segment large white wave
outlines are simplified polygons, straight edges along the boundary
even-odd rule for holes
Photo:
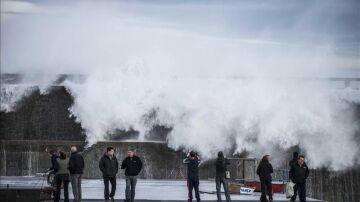
[[[167,138],[169,146],[175,149],[196,149],[205,157],[212,157],[218,150],[247,151],[256,156],[266,153],[275,154],[278,149],[282,150],[298,145],[305,151],[312,167],[329,166],[334,169],[341,169],[352,165],[357,158],[358,146],[354,139],[357,128],[350,103],[359,103],[359,91],[349,88],[337,91],[326,82],[310,78],[336,76],[359,77],[359,57],[350,49],[337,44],[342,33],[323,32],[313,20],[322,18],[325,12],[329,15],[329,26],[336,26],[340,23],[334,19],[345,13],[350,16],[353,8],[350,4],[344,4],[336,13],[332,13],[333,4],[318,2],[301,5],[290,3],[283,5],[264,4],[260,7],[251,3],[244,5],[238,4],[164,3],[147,4],[143,2],[133,3],[100,2],[56,3],[36,4],[20,8],[32,10],[26,15],[18,15],[8,8],[16,9],[16,2],[6,2],[1,23],[1,65],[8,72],[25,73],[39,73],[48,79],[50,75],[66,73],[71,74],[85,74],[86,78],[81,84],[67,80],[63,84],[74,97],[74,104],[69,110],[81,123],[85,130],[90,144],[103,139],[106,134],[115,130],[133,128],[140,131],[140,139],[146,139],[147,132],[154,125],[173,127]],[[38,77],[37,83],[45,88],[51,84],[51,80]],[[266,13],[267,8],[273,11],[285,11],[293,17],[279,17],[277,12]],[[2,101],[1,108],[9,110],[14,104]],[[155,110],[157,116],[149,121],[146,116]],[[21,94],[14,93],[13,101],[21,99]],[[213,15],[206,15],[218,9],[222,10]],[[279,20],[284,23],[285,27],[279,25]],[[353,31],[345,37],[351,38]]]

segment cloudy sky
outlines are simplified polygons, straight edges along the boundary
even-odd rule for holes
[[[281,0],[268,2],[262,1],[145,1],[1,1],[1,72],[51,71],[55,69],[67,73],[76,70],[83,73],[90,66],[112,66],[121,64],[130,57],[140,58],[147,68],[164,70],[159,72],[176,72],[181,69],[181,74],[194,73],[201,75],[216,75],[221,72],[228,76],[256,75],[260,72],[282,72],[302,76],[360,76],[360,1],[285,1]]]

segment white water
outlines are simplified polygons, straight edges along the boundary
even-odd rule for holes
[[[91,144],[104,139],[105,134],[114,130],[133,128],[140,131],[140,139],[144,140],[148,130],[155,124],[165,125],[174,128],[168,137],[168,145],[175,149],[196,149],[205,158],[214,156],[218,150],[228,150],[235,148],[236,153],[246,150],[253,156],[259,157],[266,153],[273,154],[275,159],[283,157],[277,155],[285,149],[298,145],[303,149],[311,167],[329,166],[334,169],[343,169],[354,164],[358,157],[359,147],[353,139],[357,129],[349,103],[359,102],[359,91],[351,89],[335,90],[328,83],[297,79],[336,76],[359,77],[359,66],[357,53],[351,53],[336,43],[341,34],[318,30],[319,25],[312,21],[328,14],[330,24],[326,28],[340,26],[337,17],[352,11],[351,5],[344,5],[333,15],[333,4],[319,3],[300,5],[299,10],[293,5],[243,5],[163,4],[91,3],[82,3],[36,5],[35,15],[12,16],[2,21],[2,44],[1,63],[8,72],[39,73],[44,76],[34,77],[41,86],[45,87],[51,84],[51,75],[62,73],[81,73],[88,76],[82,84],[67,81],[63,84],[74,97],[74,104],[69,110],[81,123],[87,134],[87,140]],[[267,8],[291,13],[300,10],[300,14],[278,19],[276,15],[267,16]],[[22,96],[16,94],[1,105],[1,109],[10,110]],[[158,113],[156,119],[146,120],[146,114],[155,109]],[[293,19],[284,27],[278,27],[278,20]],[[354,32],[348,31],[345,38],[350,38]],[[247,24],[247,20],[257,24],[253,27]],[[232,77],[249,77],[253,79],[235,79]],[[205,15],[220,10],[213,15]],[[236,16],[241,12],[245,16]]]
[[[119,74],[114,70],[109,74],[91,75],[84,85],[77,85],[65,84],[76,99],[71,111],[87,130],[88,140],[90,144],[103,139],[103,134],[116,129],[128,129],[132,126],[143,135],[155,124],[165,125],[174,128],[167,138],[170,146],[176,149],[196,149],[206,158],[215,155],[218,150],[229,150],[235,146],[237,152],[250,151],[251,155],[259,156],[264,153],[275,153],[278,148],[285,149],[298,145],[305,150],[308,159],[314,167],[329,165],[336,169],[342,167],[351,166],[356,157],[357,145],[353,140],[357,127],[352,117],[349,103],[354,102],[359,103],[359,91],[351,89],[335,90],[320,82],[285,80],[281,81],[269,79],[249,80],[221,79],[152,79]],[[158,111],[155,121],[144,121],[144,116],[154,109]]]
[[[9,112],[13,110],[14,110],[16,103],[21,100],[24,96],[30,95],[34,88],[32,87],[34,86],[14,85],[2,85],[1,88],[1,103],[0,107],[1,111]]]

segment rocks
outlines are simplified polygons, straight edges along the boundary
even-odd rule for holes
[[[0,129],[1,139],[10,140],[72,140],[85,141],[85,135],[80,123],[75,122],[75,117],[70,116],[68,109],[72,104],[72,98],[65,88],[56,86],[58,87],[52,87],[48,94],[40,94],[39,89],[34,90],[32,94],[24,98],[18,102],[15,110],[7,113],[3,112],[0,112]]]

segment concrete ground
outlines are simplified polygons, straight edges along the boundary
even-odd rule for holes
[[[188,200],[136,200],[133,202],[185,202]],[[82,202],[104,202],[104,200],[88,199],[90,200],[82,200]],[[259,201],[261,200],[232,200],[232,202],[250,202]],[[276,200],[273,202],[289,202],[289,200]],[[217,200],[203,200],[201,201],[212,202],[217,202]],[[115,200],[115,202],[121,202],[124,200]],[[51,201],[45,201],[48,202],[53,202]],[[194,201],[196,202],[196,200],[192,200]],[[225,199],[222,200],[225,201]],[[62,200],[61,202],[63,202]]]

